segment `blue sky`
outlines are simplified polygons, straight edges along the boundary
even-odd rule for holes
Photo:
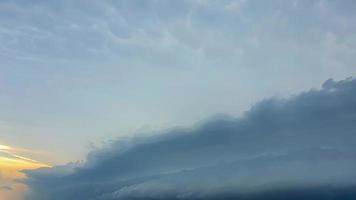
[[[104,141],[177,126],[187,126],[220,113],[239,116],[257,101],[274,96],[285,97],[310,88],[318,88],[328,78],[339,80],[356,74],[356,16],[354,12],[356,5],[354,1],[315,0],[309,1],[297,0],[293,1],[275,0],[267,1],[245,0],[232,1],[228,0],[216,1],[203,0],[191,1],[123,1],[65,0],[61,1],[29,0],[2,0],[0,6],[0,141],[5,145],[34,149],[49,153],[33,156],[38,159],[54,164],[83,159],[91,143],[100,144]]]

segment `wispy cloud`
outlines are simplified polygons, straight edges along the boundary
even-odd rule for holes
[[[45,164],[44,164],[36,160],[23,156],[19,155],[22,153],[35,153],[39,151],[37,151],[26,149],[20,148],[16,148],[4,145],[0,145],[0,153],[3,153],[1,154],[0,155],[0,160],[2,156],[3,159],[7,158],[5,159],[16,161],[20,161],[24,163],[35,164],[33,165],[44,166],[50,166]]]
[[[24,192],[26,188],[23,184],[18,181],[25,179],[25,174],[22,173],[22,170],[30,169],[34,169],[46,167],[50,166],[30,158],[21,155],[21,153],[32,152],[34,151],[30,150],[21,148],[16,148],[4,145],[0,145],[0,199],[19,200],[23,198]]]

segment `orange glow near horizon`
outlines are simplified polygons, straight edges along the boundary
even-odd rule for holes
[[[51,167],[48,165],[35,160],[18,154],[20,152],[23,150],[4,145],[0,145],[0,161],[0,187],[12,188],[8,190],[0,190],[0,199],[13,200],[21,200],[25,191],[26,191],[26,186],[18,181],[26,178],[25,174],[21,172],[22,170],[42,168],[47,167]]]
[[[10,150],[11,148],[11,147],[3,145],[0,144],[0,150]]]

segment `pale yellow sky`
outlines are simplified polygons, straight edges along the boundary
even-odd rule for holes
[[[27,189],[25,185],[19,182],[19,180],[26,178],[25,174],[21,173],[21,170],[28,169],[34,169],[42,167],[49,167],[49,165],[40,162],[22,155],[21,152],[27,152],[32,150],[16,148],[0,144],[0,200],[22,200],[24,193]]]

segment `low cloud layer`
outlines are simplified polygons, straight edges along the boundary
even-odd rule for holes
[[[100,200],[133,199],[251,199],[298,199],[302,198],[323,199],[355,199],[356,195],[354,188],[356,177],[356,122],[356,79],[349,78],[341,81],[327,80],[319,90],[314,89],[285,99],[267,99],[256,104],[240,118],[226,117],[217,117],[191,128],[179,128],[166,131],[156,136],[134,139],[130,142],[116,141],[109,147],[91,152],[85,164],[78,165],[74,164],[26,172],[29,178],[27,182],[30,188],[27,200],[79,200],[83,199]]]

